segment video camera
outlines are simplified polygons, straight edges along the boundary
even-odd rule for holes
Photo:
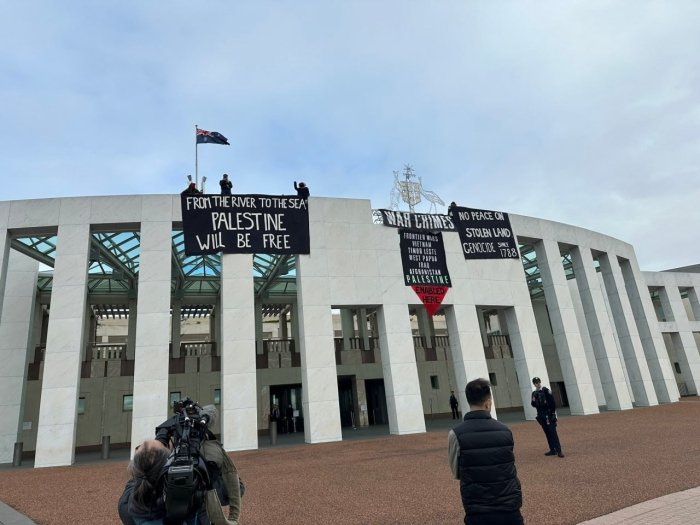
[[[207,428],[210,419],[209,415],[202,413],[201,407],[188,397],[182,400],[174,401],[173,408],[176,415],[167,422],[171,424],[167,429],[173,440],[174,448],[164,468],[164,491],[166,511],[165,524],[180,524],[197,513],[204,505],[206,491],[212,488],[211,480],[205,463],[200,454],[201,441],[206,438]]]

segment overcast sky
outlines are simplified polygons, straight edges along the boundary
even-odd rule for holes
[[[700,2],[694,1],[393,1],[113,1],[0,1],[0,172],[3,200],[69,196],[180,192],[195,169],[195,125],[226,135],[232,146],[200,145],[198,174],[207,176],[213,191],[222,173],[229,173],[237,193],[293,194],[292,180],[306,180],[314,196],[369,198],[374,208],[388,207],[394,171],[410,163],[426,188],[462,206],[497,210],[555,220],[605,233],[634,244],[642,270],[657,270],[700,263]]]

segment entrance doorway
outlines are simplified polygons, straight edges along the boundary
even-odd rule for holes
[[[270,385],[270,408],[277,404],[280,411],[280,420],[278,430],[281,433],[303,432],[304,428],[304,419],[302,409],[302,384],[291,384],[289,385]]]
[[[355,397],[353,391],[353,387],[352,382],[353,376],[338,376],[338,384],[339,406],[340,411],[341,427],[349,427],[354,426],[354,417]]]
[[[365,385],[368,407],[368,419],[369,425],[383,425],[388,424],[388,415],[386,403],[386,398],[384,384],[384,379],[369,379],[365,381]]]

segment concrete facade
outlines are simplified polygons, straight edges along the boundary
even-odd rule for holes
[[[179,195],[50,199],[0,203],[0,351],[12,365],[0,372],[1,409],[10,431],[0,436],[0,463],[10,462],[15,441],[34,453],[36,467],[73,464],[76,447],[98,446],[103,435],[132,447],[152,435],[153,428],[168,417],[171,398],[176,393],[219,404],[221,419],[216,428],[227,450],[254,449],[267,429],[271,400],[283,396],[295,411],[295,422],[308,444],[341,440],[344,424],[387,424],[390,434],[425,432],[425,417],[447,413],[450,388],[459,395],[461,409],[468,406],[463,392],[467,380],[490,376],[494,385],[494,412],[517,409],[533,420],[530,377],[539,376],[577,416],[596,413],[602,405],[611,411],[678,401],[680,393],[696,395],[700,384],[700,355],[698,351],[700,273],[640,272],[633,246],[597,232],[531,217],[509,215],[520,244],[533,246],[541,279],[541,296],[533,297],[519,259],[465,261],[457,233],[443,232],[447,263],[453,285],[445,297],[440,318],[427,318],[414,291],[404,285],[397,230],[373,223],[369,200],[309,198],[311,254],[296,257],[296,293],[273,330],[263,326],[260,301],[255,297],[251,255],[222,255],[219,295],[197,299],[212,305],[212,314],[198,342],[182,332],[179,313],[188,300],[173,295],[171,281],[172,234],[181,224]],[[119,342],[94,344],[89,306],[105,300],[88,290],[88,267],[92,260],[93,231],[139,231],[140,253],[137,295],[120,298],[130,313]],[[33,260],[17,266],[13,241],[39,232],[55,235],[56,253],[50,298],[35,292],[38,268]],[[498,331],[488,332],[484,316],[500,320]],[[561,255],[569,255],[573,274],[565,273]],[[662,308],[668,319],[659,321],[656,311]]]

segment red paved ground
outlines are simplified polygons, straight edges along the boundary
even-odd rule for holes
[[[249,487],[243,501],[243,524],[323,524],[460,523],[463,518],[457,481],[452,480],[446,460],[447,434],[430,433],[370,440],[262,450],[231,454]],[[700,398],[686,398],[682,402],[670,405],[560,420],[560,435],[566,458],[544,457],[547,448],[543,433],[535,421],[513,425],[518,472],[523,485],[525,521],[546,525],[572,524],[656,497],[700,485]],[[0,472],[0,499],[42,524],[118,524],[116,502],[126,479],[126,461],[61,468],[7,470]]]

